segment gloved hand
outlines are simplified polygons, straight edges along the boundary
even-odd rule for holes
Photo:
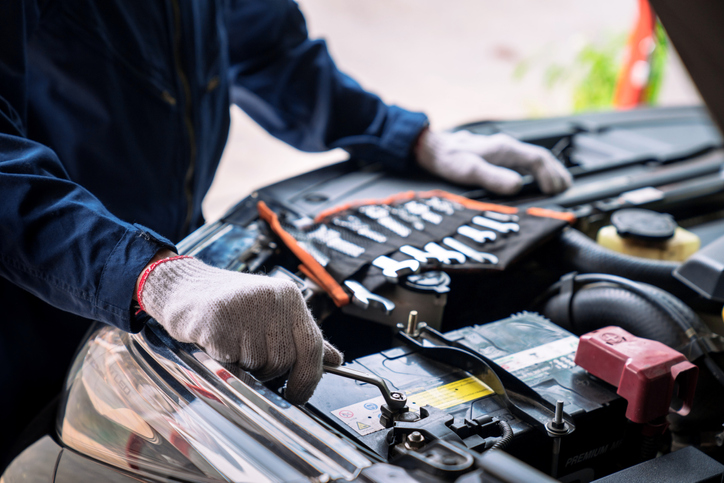
[[[298,287],[290,281],[218,269],[191,257],[163,259],[149,266],[139,283],[137,298],[142,309],[157,320],[174,339],[200,345],[214,358],[223,363],[236,362],[262,380],[281,376],[291,369],[285,395],[290,402],[297,404],[305,402],[310,398],[322,374],[322,362],[339,366],[343,361],[343,355],[324,339],[307,306]]]
[[[522,186],[521,174],[531,174],[537,181],[542,191],[548,194],[558,193],[570,187],[572,180],[570,175],[561,163],[545,148],[521,142],[505,134],[483,135],[474,134],[468,131],[459,131],[454,133],[436,132],[427,129],[421,134],[415,149],[418,164],[430,172],[443,178],[458,184],[479,186],[499,194],[513,194],[519,191]]]

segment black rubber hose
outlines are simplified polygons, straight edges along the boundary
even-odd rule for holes
[[[546,304],[543,313],[553,322],[579,335],[610,325],[618,326],[639,337],[657,340],[673,348],[681,347],[688,342],[688,338],[677,324],[665,311],[641,297],[621,287],[600,284],[586,286],[574,294],[570,306],[570,319],[569,321],[569,299],[564,293],[552,297]]]
[[[563,261],[569,264],[571,269],[583,273],[607,273],[656,286],[680,296],[689,296],[694,295],[693,291],[674,278],[672,272],[681,264],[677,262],[646,259],[622,254],[598,245],[595,241],[574,228],[567,228],[560,236],[562,255]]]
[[[500,438],[494,443],[490,450],[501,449],[505,449],[509,445],[513,438],[513,432],[511,426],[507,422],[502,420],[498,420],[497,424],[500,429],[502,434]]]
[[[573,277],[574,282],[580,284],[591,284],[571,294],[565,291],[550,298],[544,307],[544,314],[554,322],[580,335],[586,332],[610,325],[617,325],[637,336],[657,340],[684,353],[692,361],[703,356],[703,362],[720,384],[724,385],[724,372],[713,360],[702,342],[701,337],[710,334],[710,330],[701,320],[692,309],[671,294],[656,287],[608,274],[583,274]],[[548,293],[558,292],[565,284],[563,279],[550,287]]]
[[[708,334],[710,330],[689,306],[671,294],[657,287],[643,283],[634,282],[624,278],[607,274],[583,274],[574,276],[577,284],[588,284],[573,295],[574,300],[570,302],[567,295],[563,293],[551,298],[544,309],[544,313],[555,322],[578,334],[584,333],[614,323],[637,336],[658,340],[672,347],[677,347],[677,339],[682,341],[689,340],[688,330],[692,328],[700,335]],[[562,282],[558,282],[552,286],[548,293],[560,290]],[[603,285],[595,282],[606,282]]]

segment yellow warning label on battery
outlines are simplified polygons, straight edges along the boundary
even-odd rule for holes
[[[494,393],[489,387],[476,378],[468,377],[433,389],[431,389],[408,396],[408,402],[419,407],[427,405],[433,406],[439,409],[446,409],[467,402],[475,400]]]

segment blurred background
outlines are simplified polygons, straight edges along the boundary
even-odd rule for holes
[[[639,16],[638,0],[610,0],[606,2],[586,2],[578,0],[548,0],[544,3],[530,0],[367,0],[299,0],[312,38],[324,38],[339,67],[367,88],[381,96],[386,102],[427,113],[434,129],[447,129],[466,122],[488,119],[511,119],[565,115],[584,111],[613,109],[615,84],[627,56],[626,44]],[[204,201],[204,214],[212,222],[256,188],[346,158],[346,153],[340,150],[316,154],[302,153],[272,138],[234,106],[229,140],[212,188]],[[651,83],[643,100],[652,105],[688,105],[702,103],[697,92],[662,30],[655,30],[648,78]]]

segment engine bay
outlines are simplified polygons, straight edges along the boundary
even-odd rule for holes
[[[647,230],[671,223],[696,234],[702,246],[713,245],[723,232],[720,138],[702,111],[688,108],[580,116],[551,120],[466,125],[461,128],[483,133],[505,132],[552,149],[576,177],[575,186],[559,196],[544,197],[530,184],[514,199],[496,199],[481,191],[465,191],[418,173],[391,174],[374,165],[361,165],[351,160],[272,185],[243,200],[218,224],[186,241],[188,253],[222,268],[262,272],[294,280],[302,289],[327,338],[346,354],[342,374],[328,370],[304,411],[336,435],[350,442],[375,461],[401,466],[430,481],[451,481],[472,474],[479,456],[499,448],[550,477],[570,482],[627,476],[626,469],[691,447],[720,462],[722,421],[714,401],[722,397],[722,372],[719,368],[721,304],[717,297],[671,275],[683,263],[621,255],[596,243],[593,238],[623,209],[644,209],[665,220],[645,218],[633,223],[655,241]],[[670,350],[654,370],[668,375],[667,383],[657,389],[603,374],[623,357],[628,363]],[[604,330],[602,362],[578,361],[579,337],[613,325],[622,331]],[[635,345],[631,356],[606,352],[615,337],[629,344],[652,340],[660,346]],[[315,266],[331,277],[320,277]]]
[[[324,366],[321,381],[309,402],[297,406],[284,399],[285,378],[261,381],[238,366],[216,361],[199,346],[174,340],[151,318],[137,335],[99,324],[90,331],[71,368],[55,425],[58,435],[56,481],[76,481],[77,467],[131,479],[196,481],[523,482],[719,482],[724,474],[724,420],[720,410],[724,394],[722,306],[724,302],[724,191],[722,140],[703,109],[669,108],[529,121],[483,122],[460,127],[480,133],[502,132],[551,149],[574,175],[574,186],[557,196],[544,196],[528,179],[520,195],[504,198],[448,184],[419,172],[396,173],[352,159],[279,182],[246,196],[219,221],[205,225],[178,244],[178,252],[227,270],[260,273],[294,282],[299,288],[325,337],[345,354],[343,366]]]

